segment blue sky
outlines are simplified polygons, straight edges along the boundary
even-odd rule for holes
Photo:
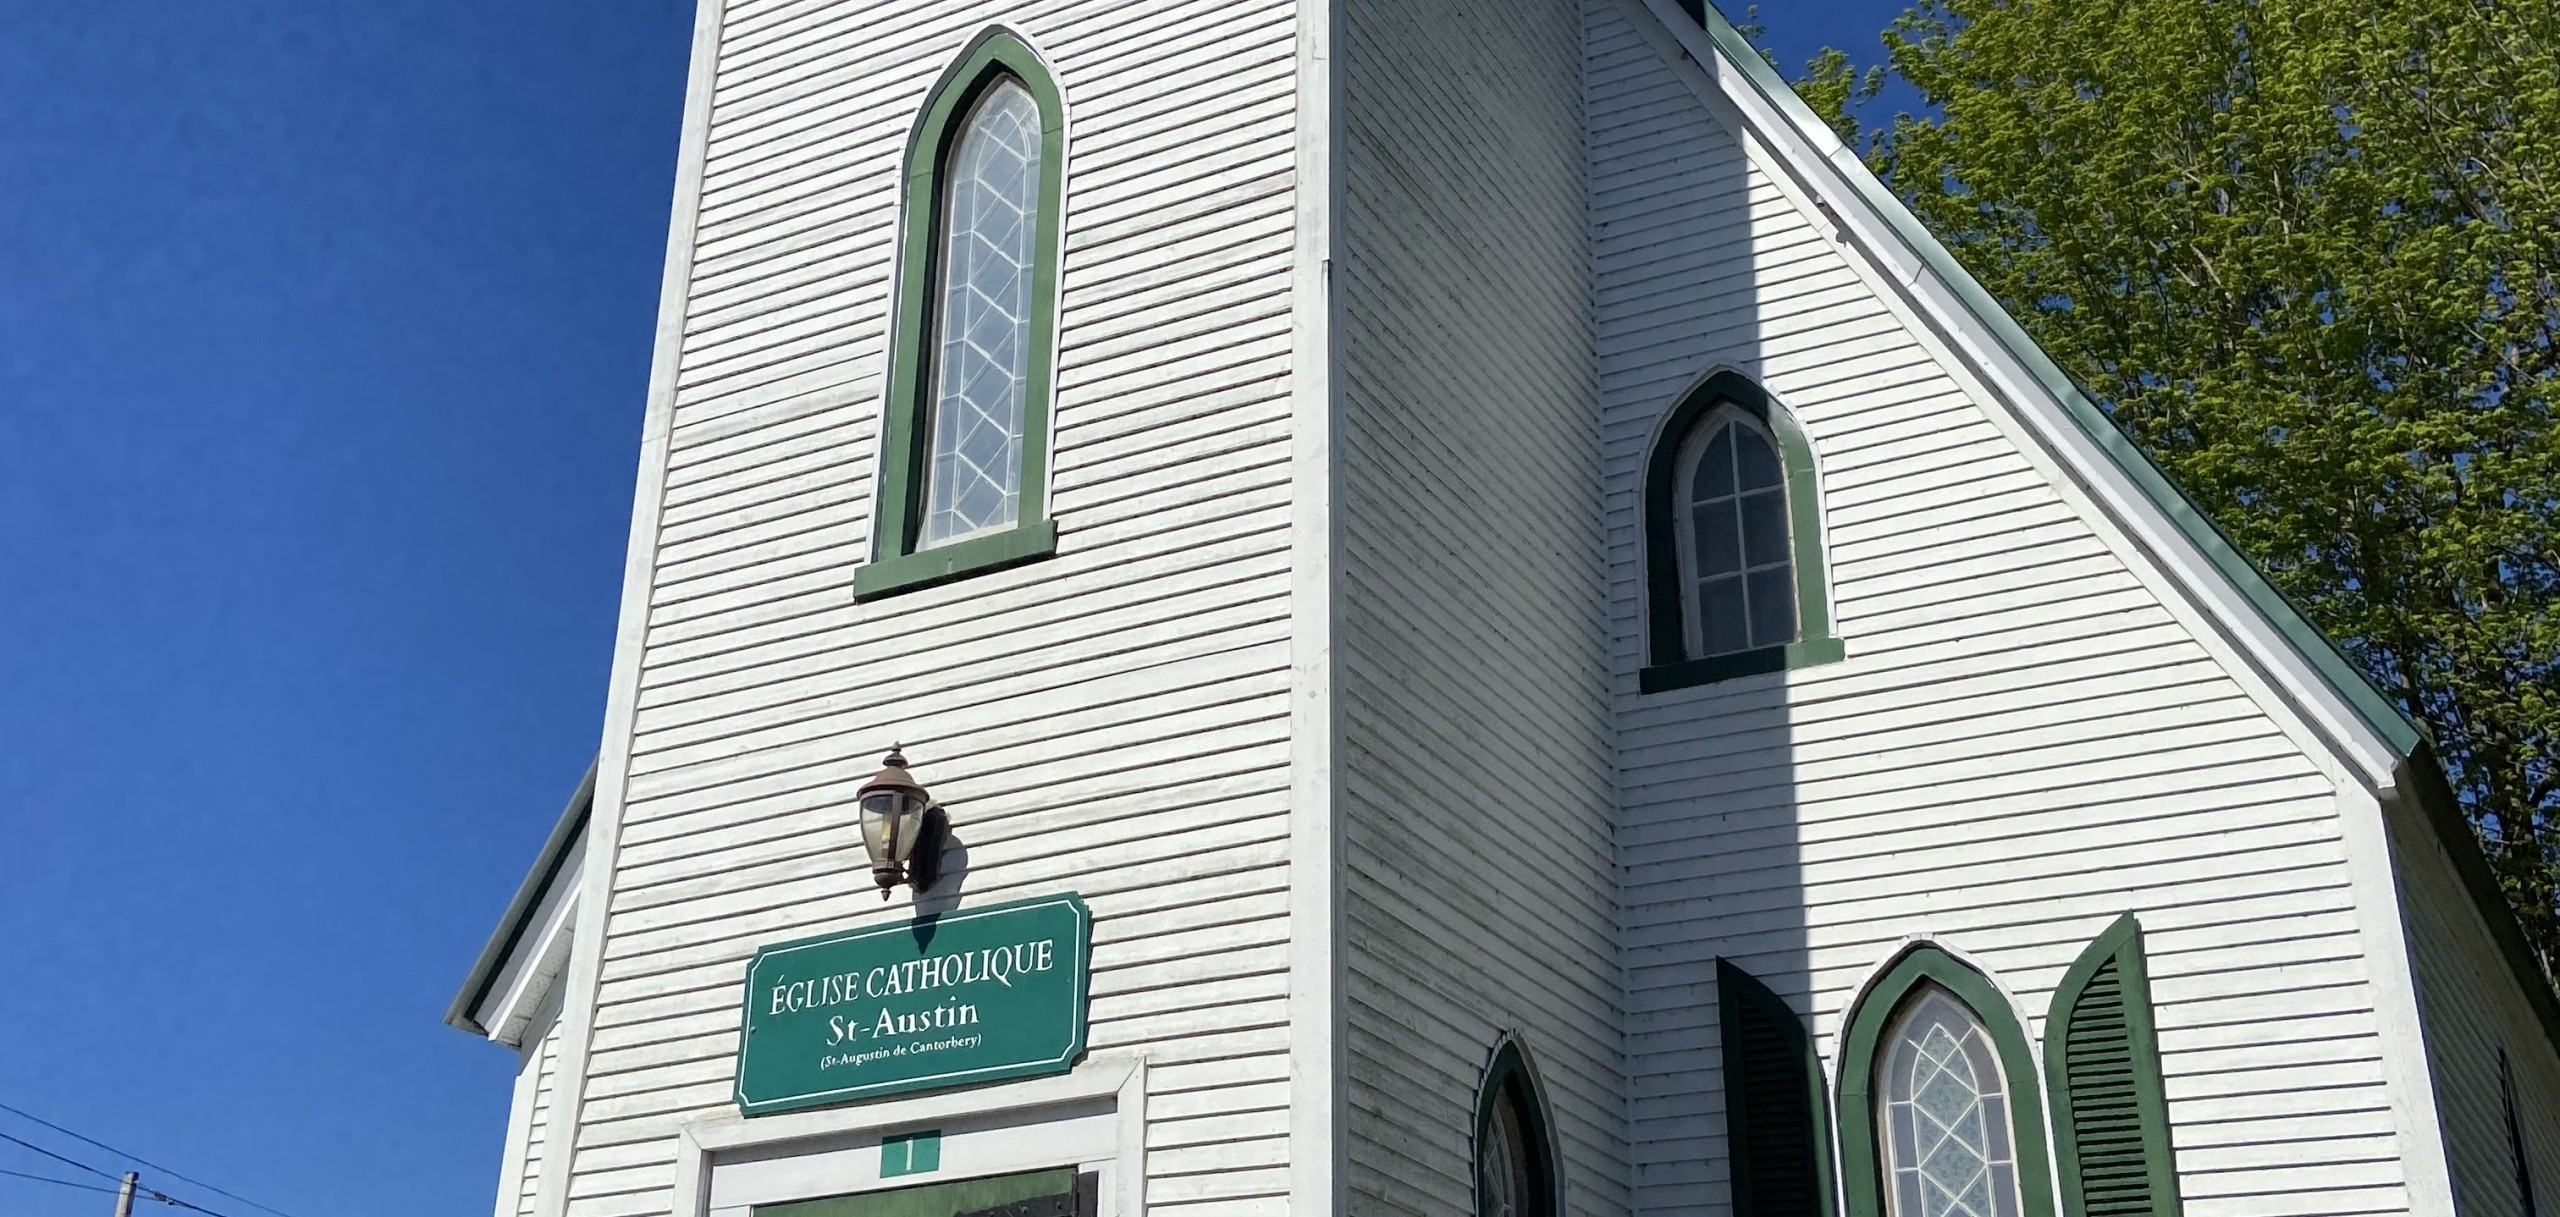
[[[0,741],[0,1100],[298,1216],[441,1217],[485,1211],[494,1182],[512,1056],[439,1025],[451,993],[597,742],[657,290],[692,7],[676,0],[374,0],[342,6],[255,0],[0,2]],[[1760,16],[1790,68],[1829,40],[1870,58],[1891,3],[1808,0]],[[0,1177],[0,1215],[96,1217],[107,1197]],[[0,1129],[115,1171],[126,1164],[0,1113]],[[80,1177],[74,1169],[0,1142],[0,1169]],[[236,1217],[256,1210],[146,1171],[171,1192]]]

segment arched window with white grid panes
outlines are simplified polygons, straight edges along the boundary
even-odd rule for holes
[[[1684,597],[1682,621],[1686,654],[1692,658],[1712,658],[1791,643],[1797,638],[1798,608],[1789,525],[1786,481],[1774,440],[1760,421],[1735,406],[1718,407],[1685,441],[1676,479],[1679,507],[1676,519]]]
[[[1835,660],[1844,652],[1832,631],[1826,587],[1817,470],[1811,445],[1793,418],[1746,377],[1727,369],[1705,378],[1677,403],[1666,419],[1646,464],[1644,493],[1647,662],[1639,683],[1647,693]]]
[[[1047,471],[1065,134],[1062,98],[1037,56],[1018,37],[999,29],[980,34],[926,99],[909,151],[883,418],[873,561],[854,572],[857,597],[884,595],[1045,556],[1055,549],[1055,530],[1047,512]]]

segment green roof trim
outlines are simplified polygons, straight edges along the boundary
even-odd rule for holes
[[[1840,176],[1992,338],[2058,401],[2073,421],[2354,711],[2396,754],[2407,755],[2425,739],[2422,732],[2286,596],[2122,433],[2081,388],[1873,173],[1862,165]],[[1706,34],[1764,98],[1791,122],[1808,133],[1831,130],[1711,3],[1698,8]],[[1844,146],[1838,154],[1856,159]]]
[[[492,934],[478,956],[444,1018],[446,1025],[484,1037],[490,1032],[471,1016],[478,1006],[487,998],[506,962],[529,929],[533,914],[539,909],[568,862],[571,847],[589,821],[597,775],[597,762],[592,761]]]

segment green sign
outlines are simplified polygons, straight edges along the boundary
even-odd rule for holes
[[[744,1113],[754,1115],[895,1093],[1067,1071],[1084,1046],[1090,914],[1078,896],[1065,894],[916,918],[912,921],[768,946],[757,952],[747,971],[744,1027],[736,1075],[736,1098]]]

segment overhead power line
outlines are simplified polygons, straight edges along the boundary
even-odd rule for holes
[[[1,1132],[0,1139],[11,1142],[37,1153],[104,1178],[116,1179],[120,1186],[123,1180],[117,1176]],[[136,1194],[161,1203],[205,1214],[209,1217],[229,1217],[219,1212],[150,1188],[138,1188]],[[64,1180],[17,1171],[0,1170],[0,1175],[22,1178],[105,1193],[118,1193],[122,1187],[104,1187],[71,1180]]]
[[[293,1217],[293,1215],[195,1178],[127,1151],[73,1131],[16,1107],[0,1102],[0,1109],[83,1143],[194,1186],[260,1210],[277,1217]],[[166,1202],[210,1214],[215,1211],[155,1193],[155,1197]],[[93,1167],[73,1162],[85,1170],[106,1175]],[[30,1145],[52,1157],[60,1157]],[[29,1143],[18,1141],[22,1146]]]
[[[169,1196],[158,1191],[145,1188],[140,1190],[148,1194],[149,1198],[163,1203],[205,1214],[209,1217],[227,1217],[227,1215],[184,1200]]]
[[[74,1180],[68,1180],[18,1171],[0,1169],[0,1177],[8,1177],[52,1184],[76,1189],[108,1194],[116,1194],[119,1188],[101,1186]]]
[[[90,1165],[54,1152],[30,1142],[5,1133],[0,1133],[0,1140],[9,1141],[34,1152],[107,1179],[118,1179],[118,1176]]]

